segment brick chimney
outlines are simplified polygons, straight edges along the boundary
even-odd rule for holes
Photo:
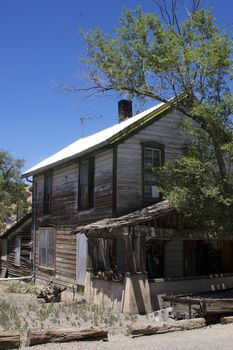
[[[123,99],[118,102],[118,118],[119,122],[121,122],[131,117],[132,117],[132,102],[131,100],[127,100]]]

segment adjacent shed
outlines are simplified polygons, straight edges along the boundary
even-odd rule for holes
[[[32,273],[32,248],[31,235],[32,215],[33,214],[29,213],[22,217],[14,224],[9,228],[2,232],[0,235],[1,261],[0,259],[1,274],[10,277],[17,277],[30,276]]]

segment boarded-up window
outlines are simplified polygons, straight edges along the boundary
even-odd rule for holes
[[[144,148],[143,149],[143,177],[144,185],[143,183],[144,193],[144,198],[149,199],[156,199],[160,197],[159,188],[158,174],[156,172],[156,168],[160,167],[162,162],[161,161],[161,149],[158,149],[146,147]]]
[[[55,268],[55,232],[56,232],[54,228],[40,228],[39,231],[39,262],[40,266],[48,268]]]
[[[44,213],[47,214],[51,213],[52,195],[52,173],[46,173],[44,179]]]
[[[84,160],[79,163],[79,181],[78,202],[78,206],[79,210],[86,210],[92,208],[94,204],[94,159],[92,156],[90,159]]]
[[[17,236],[15,240],[15,265],[20,266],[21,258],[21,237],[19,236]]]

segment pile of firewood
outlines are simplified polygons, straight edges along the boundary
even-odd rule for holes
[[[44,299],[46,303],[50,303],[59,302],[61,301],[61,293],[65,291],[66,290],[65,286],[64,288],[58,286],[51,281],[45,288],[45,289],[40,292],[37,296],[38,300],[40,298]]]

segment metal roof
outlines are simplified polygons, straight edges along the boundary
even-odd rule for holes
[[[138,114],[134,116],[101,131],[86,137],[78,139],[78,140],[37,164],[28,170],[23,173],[24,177],[33,175],[41,172],[68,161],[74,158],[78,157],[107,145],[110,145],[119,140],[123,137],[131,132],[136,130],[150,120],[159,115],[165,111],[171,108],[171,104],[175,98],[168,101],[171,103],[161,103]]]

